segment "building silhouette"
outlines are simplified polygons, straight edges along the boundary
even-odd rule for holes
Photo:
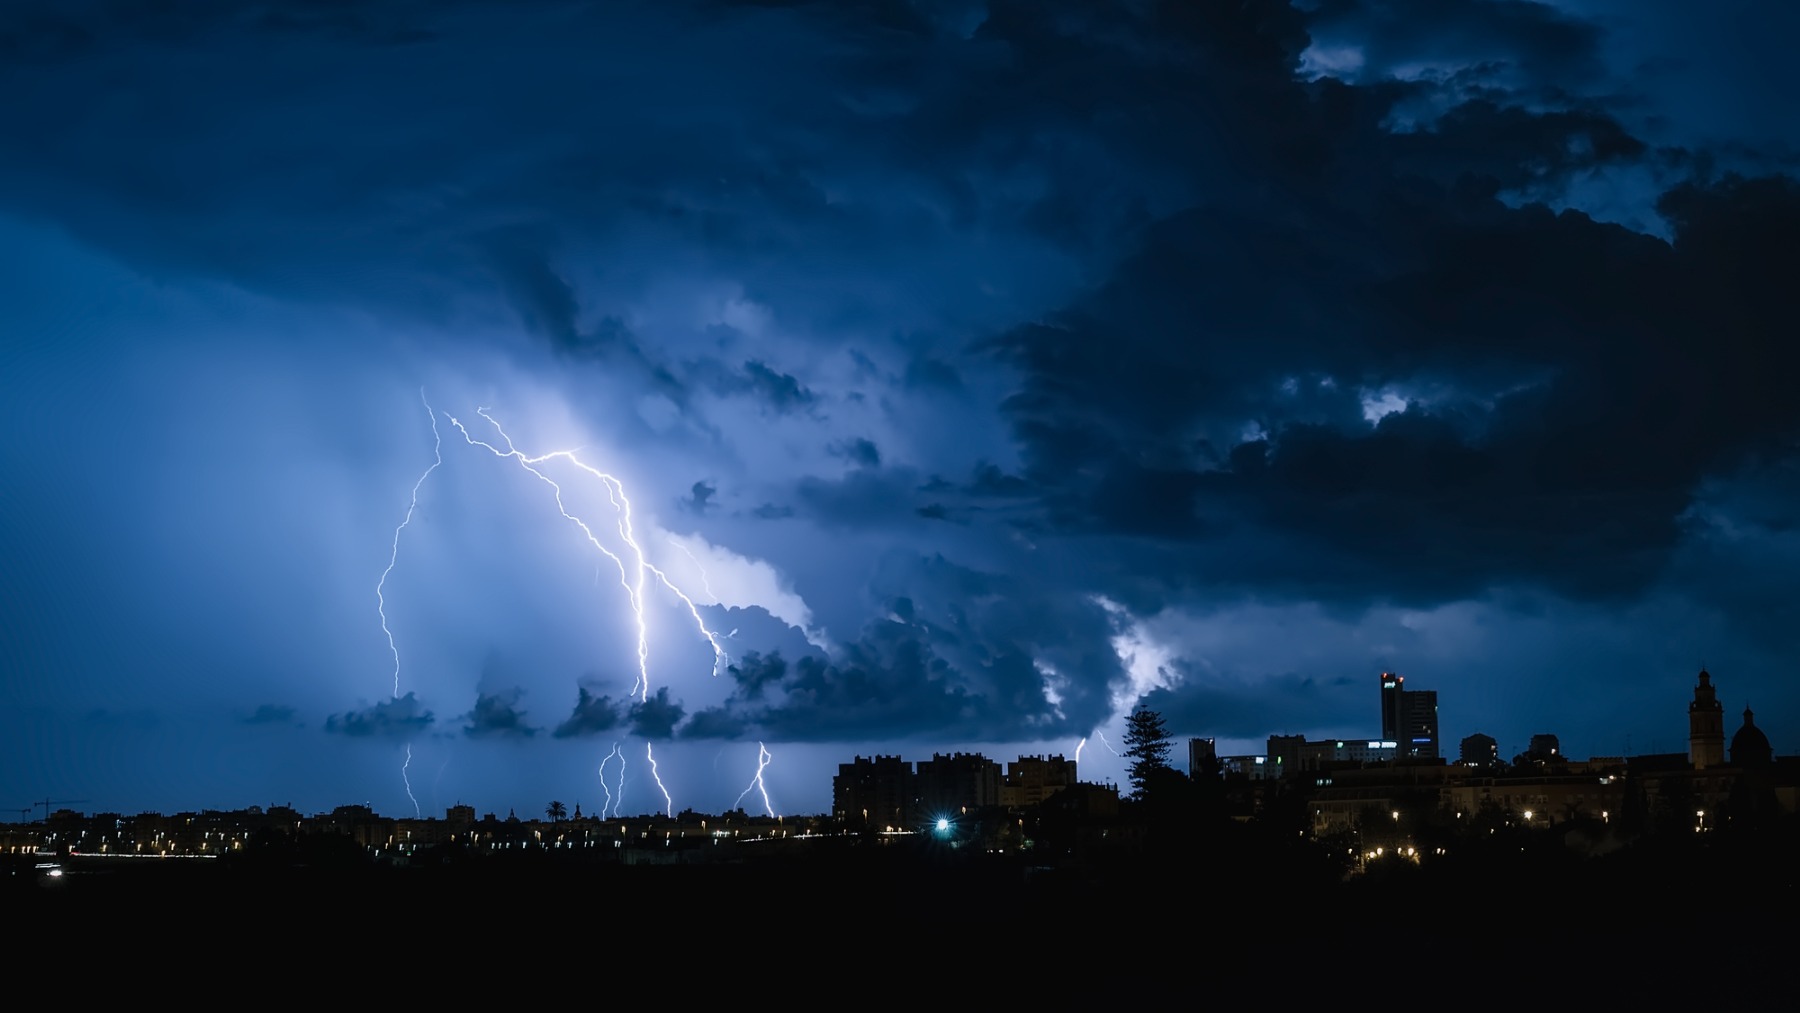
[[[1218,760],[1215,739],[1210,737],[1191,737],[1188,741],[1188,768],[1190,776],[1197,776],[1215,766]]]
[[[1496,765],[1500,760],[1497,740],[1490,736],[1478,732],[1461,739],[1459,758],[1461,763],[1468,766],[1487,767]]]
[[[918,809],[917,788],[912,763],[897,756],[876,756],[870,757],[855,756],[852,763],[839,765],[839,772],[833,781],[833,816],[846,825],[866,829],[902,829],[911,827],[916,822]]]
[[[1000,804],[1003,777],[1001,765],[979,753],[958,753],[949,754],[934,753],[932,759],[919,761],[917,765],[918,796],[927,818],[937,818],[946,814],[966,812]]]
[[[1752,709],[1746,707],[1743,713],[1743,724],[1730,742],[1730,761],[1735,766],[1747,768],[1767,768],[1773,761],[1772,746],[1764,733],[1754,726]]]
[[[1711,673],[1702,667],[1700,671],[1700,683],[1694,687],[1694,701],[1688,705],[1688,762],[1693,764],[1695,770],[1704,770],[1709,767],[1716,767],[1725,762],[1725,706],[1719,702],[1719,695],[1713,688]]]
[[[1379,678],[1381,697],[1382,739],[1397,742],[1400,757],[1411,759],[1438,759],[1441,755],[1439,733],[1437,695],[1436,691],[1405,690],[1404,676],[1384,671]]]
[[[1051,756],[1022,756],[1008,765],[1000,790],[1000,804],[1007,808],[1027,808],[1038,805],[1059,792],[1077,783],[1077,764],[1059,754]]]

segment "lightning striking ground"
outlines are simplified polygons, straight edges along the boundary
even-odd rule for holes
[[[625,758],[618,744],[614,743],[611,753],[601,761],[598,771],[601,786],[606,795],[600,815],[604,818],[607,814],[607,807],[611,807],[613,816],[619,816],[619,807],[622,802],[624,777]],[[617,802],[613,792],[607,785],[605,771],[608,762],[616,757],[619,761]]]
[[[405,745],[405,755],[401,770],[402,779],[407,794],[415,809],[415,818],[419,817],[421,813],[419,802],[414,794],[410,784],[409,770],[412,757],[410,742]]]
[[[650,682],[648,632],[644,609],[645,587],[651,575],[678,598],[714,652],[713,676],[717,676],[730,659],[716,634],[707,627],[695,602],[648,559],[633,531],[631,504],[620,479],[584,463],[573,450],[558,450],[532,456],[519,450],[499,422],[482,407],[476,412],[496,430],[506,449],[473,437],[455,416],[447,416],[469,444],[487,449],[496,456],[515,459],[525,470],[552,488],[559,513],[579,528],[590,544],[615,564],[635,618],[637,637],[638,678],[631,693],[647,701]],[[633,562],[628,565],[624,557],[608,549],[585,520],[567,510],[561,485],[536,466],[553,459],[561,459],[601,481],[614,508],[617,532]]]
[[[385,611],[385,583],[397,564],[400,533],[410,525],[418,506],[419,491],[427,479],[443,462],[441,451],[441,434],[437,425],[435,412],[421,387],[420,398],[430,422],[434,439],[434,461],[419,477],[412,488],[408,507],[402,520],[395,528],[391,543],[390,558],[377,583],[376,592],[381,629],[386,637],[393,660],[392,685],[392,699],[399,699],[400,693],[401,657]],[[415,809],[415,818],[420,814],[419,804],[411,788],[408,770],[411,760],[411,750],[408,742],[401,772],[406,792]]]
[[[776,815],[769,798],[763,776],[764,772],[772,757],[764,744],[759,741],[759,752],[757,769],[751,782],[738,797],[734,804],[736,808],[741,808],[743,799],[753,789],[759,791],[765,806],[766,814],[772,817]]]
[[[647,742],[646,747],[647,759],[650,767],[652,778],[665,798],[665,814],[672,817],[672,811],[673,805],[671,796],[660,777],[651,744]]]

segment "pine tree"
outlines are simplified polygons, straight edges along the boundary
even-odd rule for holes
[[[1127,747],[1123,755],[1130,759],[1128,774],[1134,798],[1142,798],[1148,781],[1159,771],[1171,769],[1168,759],[1173,737],[1167,729],[1160,713],[1140,707],[1129,716],[1124,738]]]

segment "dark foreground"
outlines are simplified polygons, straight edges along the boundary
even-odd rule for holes
[[[1429,1006],[1496,1000],[1499,992],[1524,989],[1526,1007],[1570,997],[1665,1004],[1673,998],[1791,1001],[1792,962],[1800,942],[1800,856],[1764,850],[1746,854],[1656,853],[1584,861],[1542,860],[1378,867],[1350,879],[1219,855],[1141,857],[1093,867],[1057,867],[925,849],[820,848],[741,862],[668,866],[579,861],[541,853],[430,866],[264,864],[226,861],[71,859],[58,879],[12,877],[2,898],[19,968],[43,969],[128,953],[154,975],[293,973],[351,964],[416,974],[426,965],[459,975],[494,972],[525,988],[533,977],[603,967],[619,986],[646,974],[683,987],[709,987],[718,974],[766,974],[778,989],[866,976],[921,995],[938,985],[1017,999],[1117,993],[1130,981],[1153,982],[1161,998],[1201,997],[1221,988],[1241,997],[1364,1000],[1404,982]]]

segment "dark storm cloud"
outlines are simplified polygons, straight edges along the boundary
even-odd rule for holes
[[[524,691],[517,689],[479,694],[473,710],[465,716],[467,723],[463,730],[465,735],[474,738],[531,738],[541,730],[528,724],[523,709],[518,706]]]
[[[529,329],[547,338],[558,351],[580,358],[644,360],[643,354],[627,325],[615,317],[605,316],[584,330],[579,320],[580,307],[570,282],[552,268],[540,245],[546,240],[521,230],[492,236],[488,244],[495,271]]]
[[[1081,733],[1107,715],[1108,689],[1124,677],[1106,641],[1114,627],[1100,605],[1045,594],[1017,578],[982,573],[936,559],[909,576],[935,602],[952,602],[939,620],[928,619],[910,597],[890,599],[886,616],[869,624],[857,639],[828,657],[815,653],[792,657],[780,651],[748,652],[728,666],[736,688],[727,704],[706,712],[683,732],[688,737],[740,737],[752,731],[783,741],[817,741],[904,736],[925,728],[937,734],[999,741]]]
[[[793,490],[799,505],[804,507],[807,516],[831,527],[888,526],[910,514],[921,480],[917,473],[906,469],[881,469],[859,468],[836,480],[813,477],[803,478]]]
[[[1273,673],[1251,679],[1225,680],[1209,677],[1185,663],[1176,663],[1182,686],[1178,690],[1154,689],[1143,696],[1141,706],[1160,712],[1172,728],[1205,728],[1211,736],[1256,740],[1270,735],[1331,726],[1347,713],[1368,713],[1367,692],[1358,692],[1364,683],[1345,676],[1325,677],[1291,672]]]
[[[814,393],[801,385],[794,376],[778,372],[760,361],[752,360],[744,363],[744,374],[749,388],[775,409],[782,412],[797,410],[812,405],[816,399]]]
[[[963,379],[953,364],[942,359],[921,354],[913,357],[907,362],[904,377],[907,386],[916,389],[956,392],[963,389]]]
[[[326,732],[356,737],[410,738],[429,729],[434,719],[431,712],[424,709],[411,691],[400,697],[382,701],[362,710],[329,715],[325,723]]]
[[[1507,0],[1322,0],[1312,6],[1306,25],[1315,45],[1323,48],[1319,70],[1338,72],[1353,80],[1368,80],[1398,73],[1413,75],[1433,72],[1446,77],[1459,71],[1473,71],[1478,78],[1518,85],[1528,83],[1543,89],[1563,89],[1592,83],[1605,75],[1599,49],[1603,33],[1598,26],[1566,14],[1550,4]]]
[[[681,729],[681,738],[686,739],[702,740],[706,739],[735,740],[746,737],[752,730],[747,720],[722,707],[711,707],[696,712]]]
[[[620,725],[625,705],[606,695],[597,696],[586,686],[578,687],[578,700],[569,718],[555,728],[553,736],[557,738],[582,737],[610,730]]]
[[[779,696],[782,702],[755,708],[746,719],[772,737],[789,741],[821,741],[871,738],[916,728],[931,728],[951,736],[970,733],[977,701],[971,699],[968,690],[954,682],[947,662],[934,656],[926,643],[893,630],[875,630],[851,648],[842,664],[809,655],[789,665],[779,656],[748,655],[733,672],[766,693],[770,686],[768,668],[780,668]]]
[[[830,447],[833,453],[860,467],[869,468],[879,467],[881,460],[879,449],[875,443],[865,438],[859,437],[852,439],[837,441]]]
[[[715,360],[702,360],[688,364],[684,374],[689,383],[705,387],[721,397],[745,397],[755,401],[767,414],[776,415],[805,412],[814,408],[819,400],[815,393],[800,383],[796,377],[776,370],[760,360],[747,360],[737,369]]]
[[[717,494],[717,488],[702,480],[694,482],[691,488],[689,498],[683,501],[684,506],[696,513],[705,513],[710,504],[711,499]]]
[[[1790,180],[1696,182],[1668,194],[1660,208],[1676,230],[1675,247],[1578,214],[1502,204],[1500,191],[1647,156],[1647,148],[1601,111],[1525,109],[1500,89],[1451,107],[1430,130],[1393,133],[1381,123],[1407,89],[1270,83],[1294,52],[1291,46],[1240,55],[1230,70],[1269,89],[1269,108],[1287,110],[1276,129],[1244,125],[1238,155],[1287,188],[1282,203],[1207,204],[1160,219],[1099,290],[1040,323],[1014,329],[992,345],[1024,371],[1025,383],[1004,405],[1054,528],[1161,540],[1177,548],[1154,563],[1162,579],[1358,599],[1446,600],[1517,580],[1580,596],[1635,594],[1655,581],[1680,535],[1679,518],[1701,478],[1800,421],[1774,377],[1796,365],[1781,331],[1778,276],[1795,268],[1793,248],[1777,239],[1800,225]],[[1544,49],[1575,61],[1590,43],[1546,12],[1512,12],[1554,36]],[[1302,151],[1317,165],[1357,165],[1347,179],[1310,173],[1294,157]],[[1368,408],[1386,397],[1388,414],[1372,425]]]
[[[661,687],[646,699],[633,702],[628,707],[627,714],[632,734],[645,739],[664,740],[673,738],[675,728],[685,715],[685,709],[679,702],[671,700],[668,687]]]
[[[296,724],[296,709],[290,706],[275,704],[264,704],[258,706],[254,711],[243,717],[243,723],[252,725],[277,724],[285,725]]]

